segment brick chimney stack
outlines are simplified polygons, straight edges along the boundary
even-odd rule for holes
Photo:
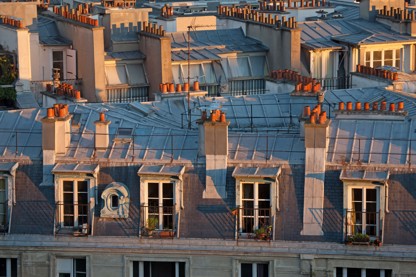
[[[43,180],[42,185],[53,185],[53,180],[51,171],[55,163],[56,155],[65,155],[70,144],[71,137],[70,130],[70,120],[73,116],[68,113],[68,105],[64,104],[54,104],[53,107],[47,109],[47,115],[41,120],[42,124],[42,139],[43,161]]]
[[[112,121],[106,120],[104,112],[102,112],[101,111],[99,120],[98,120],[94,122],[95,126],[95,146],[96,150],[105,150],[108,148],[109,144],[109,126],[111,122]]]

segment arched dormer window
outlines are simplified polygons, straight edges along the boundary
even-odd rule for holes
[[[102,208],[99,216],[109,218],[128,218],[129,212],[129,206],[130,202],[129,195],[129,191],[127,187],[123,183],[117,182],[112,182],[106,187],[101,196],[104,202],[103,208]]]

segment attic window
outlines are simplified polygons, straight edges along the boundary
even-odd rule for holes
[[[104,202],[100,213],[100,217],[105,218],[128,218],[129,214],[129,191],[126,185],[122,183],[118,182],[113,182],[108,185],[103,192],[101,196]]]
[[[132,140],[133,128],[118,128],[117,132],[117,136],[116,136],[115,140],[119,142],[130,142]]]

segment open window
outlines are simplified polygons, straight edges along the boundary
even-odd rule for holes
[[[17,258],[0,258],[0,276],[9,277],[17,277]]]
[[[388,211],[386,197],[388,193],[388,185],[389,171],[383,171],[349,170],[342,170],[340,177],[344,185],[344,208],[346,212],[345,226],[346,236],[354,235],[359,233],[367,235],[374,239],[377,238],[382,240],[382,232],[385,213]]]
[[[237,218],[238,231],[236,235],[246,237],[250,237],[259,230],[265,230],[270,240],[274,229],[276,211],[279,207],[279,199],[278,195],[279,187],[278,177],[280,174],[280,167],[236,167],[232,175],[236,180],[236,210],[235,214]]]
[[[55,199],[56,203],[55,226],[55,233],[72,233],[75,235],[88,235],[91,229],[92,219],[96,198],[97,200],[96,191],[97,176],[99,169],[99,165],[73,164],[56,164],[52,171],[55,177]]]
[[[240,264],[239,273],[239,277],[269,277],[269,263],[267,262],[241,262]]]
[[[56,261],[56,272],[55,276],[58,277],[86,277],[88,276],[87,271],[87,259],[84,257],[80,257],[78,258],[57,258]]]
[[[19,163],[9,162],[7,163],[0,163],[0,233],[8,233],[10,228],[10,219],[12,207],[15,202],[15,196],[14,192],[15,182],[15,178],[16,170]]]
[[[164,231],[162,230],[170,231],[171,236],[176,232],[180,215],[180,211],[183,206],[182,197],[181,193],[183,184],[182,178],[185,168],[184,166],[164,165],[160,165],[150,166],[144,165],[139,169],[138,174],[140,177],[140,192],[141,214],[141,223],[142,235],[150,235],[149,231]]]

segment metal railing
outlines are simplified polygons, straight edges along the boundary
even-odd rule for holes
[[[266,81],[264,77],[260,77],[262,78],[256,78],[240,80],[229,80],[228,82],[229,90],[228,94],[234,96],[245,95],[249,95],[264,94],[266,91]]]
[[[380,218],[380,212],[356,211],[351,210],[347,210],[345,220],[345,236],[346,234],[345,240],[348,236],[352,236],[358,234],[366,234],[372,238],[381,238],[382,228]]]
[[[271,212],[271,208],[250,208],[238,207],[231,213],[236,216],[237,239],[242,238],[249,238],[268,240],[273,240],[273,222]]]
[[[55,234],[61,233],[62,234],[86,235],[90,234],[90,203],[69,203],[57,202],[55,205]]]
[[[174,238],[176,232],[175,219],[176,217],[175,206],[145,206],[143,204],[140,208],[140,214],[139,235],[144,237],[155,238],[163,238],[165,237],[170,238]]]
[[[54,88],[53,85],[54,81],[52,80],[40,80],[38,81],[31,81],[31,91],[34,93],[38,93],[46,91],[50,91],[52,93],[54,92]],[[74,88],[80,90],[81,88],[82,83],[82,79],[64,79],[59,81],[61,84],[64,83],[72,85]]]
[[[317,81],[321,83],[322,88],[326,90],[337,89],[348,89],[352,87],[352,80],[351,75],[347,75],[345,76],[336,77],[328,78],[316,78]]]
[[[138,86],[126,86],[122,85],[124,86],[107,86],[106,88],[107,98],[107,102],[115,103],[128,102],[136,101],[143,102],[148,101],[149,97],[149,89],[148,85]]]

